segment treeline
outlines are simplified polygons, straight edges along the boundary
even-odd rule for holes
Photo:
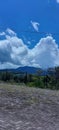
[[[0,81],[9,82],[23,83],[31,82],[32,80],[32,75],[31,74],[27,74],[27,73],[28,72],[24,73],[18,72],[20,73],[16,72],[12,72],[5,70],[7,71],[1,71],[0,74]]]
[[[45,74],[43,70],[38,70],[36,74],[29,74],[26,72],[27,73],[22,73],[10,72],[9,70],[9,73],[6,69],[6,71],[1,71],[0,74],[0,81],[8,82],[23,83],[25,83],[27,86],[34,87],[32,86],[37,87],[43,88],[54,89],[59,89],[59,67],[54,67],[56,68],[49,68],[46,72]]]
[[[40,87],[40,88],[47,88],[47,89],[57,89],[58,90],[59,89],[59,67],[55,67],[55,68],[50,68],[46,71],[46,73],[43,72],[42,70],[40,70],[38,71],[36,76],[34,76],[34,78],[33,78],[33,82],[29,83],[30,86]],[[44,74],[43,73],[44,73]],[[43,74],[43,75],[42,75]]]

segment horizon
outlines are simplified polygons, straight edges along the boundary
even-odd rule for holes
[[[49,69],[53,69],[52,70],[56,68],[56,67],[59,68],[59,66],[51,67],[47,68],[43,68],[31,66],[17,66],[19,67],[11,68],[6,68],[0,69],[0,71],[7,71],[12,70],[10,71],[14,70],[23,69],[21,71],[25,68],[26,69],[30,69],[31,67],[31,71],[33,69],[36,69],[44,71],[48,71]]]

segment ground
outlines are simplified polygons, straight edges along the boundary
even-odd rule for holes
[[[12,85],[4,83],[0,83],[0,130],[59,130],[59,91],[55,91],[36,88],[31,88],[21,85],[22,86],[18,85]]]

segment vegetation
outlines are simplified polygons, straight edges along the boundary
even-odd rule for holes
[[[29,86],[32,87],[34,86],[35,87],[45,88],[50,89],[59,89],[59,67],[58,67],[53,68],[55,69],[51,68],[48,69],[46,74],[44,76],[43,71],[39,70],[36,74],[32,75],[34,74],[27,74],[27,72],[25,73],[9,72],[11,71],[8,72],[7,70],[5,71],[0,71],[0,81],[8,82],[23,83],[24,83]]]

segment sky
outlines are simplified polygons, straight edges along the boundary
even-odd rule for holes
[[[45,68],[59,66],[59,0],[5,0],[0,0],[0,69],[9,68],[16,68],[20,66],[31,66]]]

